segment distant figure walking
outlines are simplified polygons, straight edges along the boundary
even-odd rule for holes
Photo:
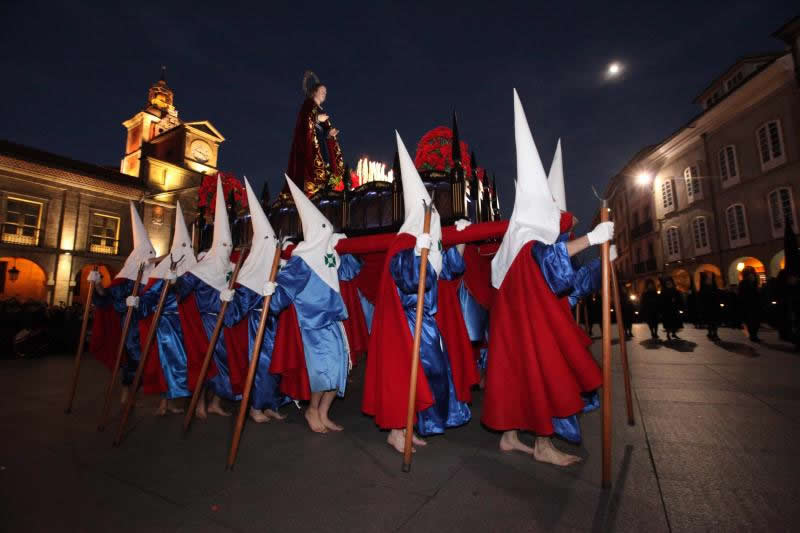
[[[653,340],[659,340],[658,332],[659,316],[659,298],[654,281],[650,279],[646,281],[645,290],[641,298],[641,308],[644,319],[648,325]]]
[[[720,318],[720,296],[714,273],[701,272],[701,278],[699,296],[701,319],[707,328],[707,337],[713,341],[718,341],[719,339],[717,332]]]
[[[664,277],[662,284],[662,288],[660,298],[662,323],[667,334],[667,340],[678,339],[677,332],[683,325],[680,315],[680,311],[683,306],[681,296],[679,292],[676,288],[672,277]]]
[[[738,288],[738,301],[741,314],[741,318],[748,332],[749,337],[752,342],[762,342],[758,336],[761,320],[761,301],[758,276],[752,265],[744,268],[742,273],[743,277]]]

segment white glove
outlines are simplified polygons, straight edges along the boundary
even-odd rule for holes
[[[232,301],[234,294],[235,291],[232,289],[223,289],[221,290],[220,291],[220,300],[224,302],[228,302]]]
[[[139,297],[137,296],[128,296],[126,299],[126,305],[127,307],[138,308],[139,302]]]
[[[171,284],[174,283],[177,279],[177,274],[175,271],[169,270],[166,275],[165,279]]]
[[[617,248],[615,244],[611,244],[609,252],[610,262],[614,263],[613,262],[618,258]]]
[[[454,224],[457,230],[458,231],[462,231],[467,227],[471,225],[471,221],[464,219],[459,219]]]
[[[87,277],[87,281],[90,283],[100,282],[102,278],[100,272],[96,270],[91,270]]]
[[[430,249],[432,241],[430,234],[424,233],[417,236],[415,250],[416,255],[420,255],[423,249]]]
[[[590,245],[595,245],[604,243],[613,239],[614,229],[614,223],[609,221],[599,223],[595,228],[586,235]]]
[[[277,287],[276,283],[269,280],[265,282],[262,292],[263,296],[269,296],[273,295]]]

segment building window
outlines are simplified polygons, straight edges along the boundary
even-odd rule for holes
[[[710,246],[706,218],[707,217],[701,216],[694,219],[692,223],[692,231],[694,240],[695,254],[698,255],[703,255],[711,252]]]
[[[735,146],[728,145],[718,152],[718,156],[719,168],[722,185],[724,188],[735,184],[739,182],[739,177]]]
[[[797,225],[795,222],[793,196],[792,198],[791,189],[787,187],[781,187],[769,193],[768,199],[773,237],[778,238],[783,236],[785,232],[785,222],[787,217],[795,233],[797,230]]]
[[[697,168],[696,166],[689,166],[684,171],[684,176],[686,185],[688,202],[691,202],[702,199],[703,195]]]
[[[725,82],[726,91],[729,92],[738,86],[743,80],[743,75],[742,71],[739,71]]]
[[[756,138],[760,156],[761,167],[764,172],[785,163],[786,159],[783,143],[781,125],[779,120],[774,120],[768,122],[760,127],[756,133]]]
[[[674,211],[675,205],[673,189],[671,179],[666,179],[661,186],[662,206],[665,213],[668,213]]]
[[[14,244],[33,246],[37,246],[39,241],[39,236],[43,203],[10,196],[6,199],[6,214],[5,221],[3,225],[2,242]]]
[[[667,229],[666,234],[666,243],[667,261],[673,261],[681,259],[679,239],[679,231],[677,227],[674,226]]]
[[[729,237],[731,247],[739,247],[750,243],[744,206],[741,204],[734,204],[726,209],[726,218],[728,227]]]
[[[93,253],[113,255],[116,255],[118,251],[120,219],[121,218],[94,212],[91,213],[90,232],[90,240],[89,251]]]

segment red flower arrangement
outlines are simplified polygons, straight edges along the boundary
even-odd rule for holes
[[[350,185],[349,190],[352,190],[360,186],[360,181],[358,176],[356,172],[351,170],[350,173]],[[339,180],[337,184],[334,186],[333,190],[338,191],[344,191],[344,180]]]
[[[205,208],[211,211],[212,217],[216,199],[216,189],[217,177],[221,178],[223,190],[225,195],[226,204],[227,206],[232,192],[235,205],[232,207],[236,213],[248,206],[246,191],[242,183],[234,176],[228,173],[218,172],[217,174],[205,176],[198,191],[198,207]]]
[[[439,126],[426,133],[421,139],[418,144],[414,162],[419,171],[434,170],[448,172],[453,168],[452,149],[452,130],[445,126]],[[462,166],[468,176],[471,172],[469,147],[464,141],[460,141]]]

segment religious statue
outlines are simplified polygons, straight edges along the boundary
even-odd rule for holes
[[[326,99],[327,89],[312,71],[306,71],[303,80],[303,90],[306,98],[299,112],[295,128],[287,169],[287,174],[307,196],[311,196],[321,189],[334,188],[342,181],[345,168],[342,151],[337,138],[339,131],[332,126],[329,115],[323,111],[322,106]]]

